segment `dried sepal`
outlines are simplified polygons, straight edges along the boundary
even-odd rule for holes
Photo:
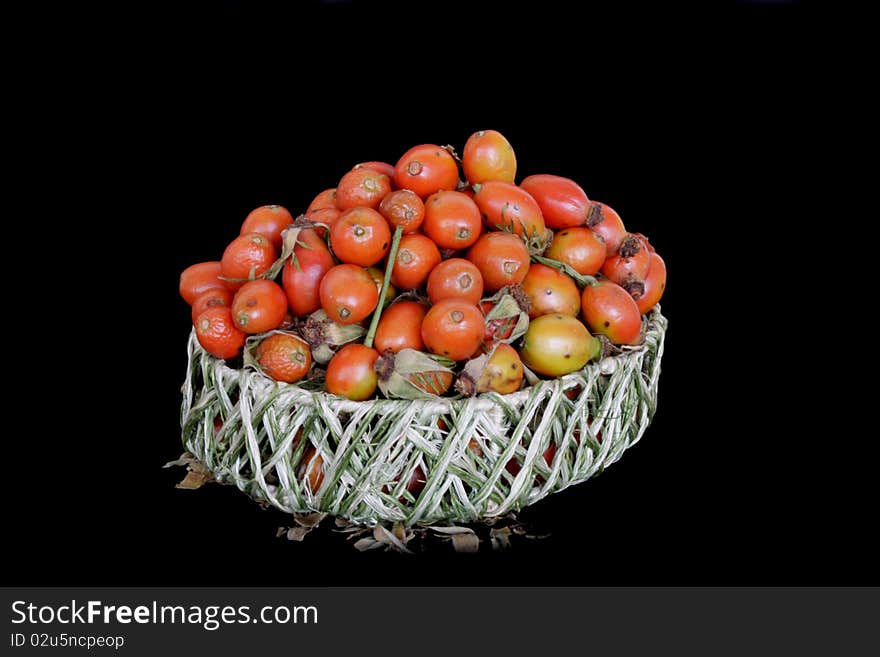
[[[527,296],[520,285],[504,287],[491,297],[481,300],[480,307],[484,314],[486,327],[486,338],[490,343],[498,341],[511,343],[523,335],[528,330],[530,304]]]
[[[357,324],[342,325],[331,320],[323,309],[319,309],[310,315],[300,329],[301,336],[310,346],[313,361],[319,364],[326,364],[336,352],[334,348],[360,339],[366,332],[365,328]]]
[[[456,390],[466,396],[490,392],[496,392],[500,394],[509,394],[515,392],[521,388],[524,375],[523,365],[516,351],[508,343],[498,342],[493,345],[489,353],[470,360],[466,364],[455,386]]]
[[[546,249],[548,245],[552,240],[553,232],[550,228],[546,228],[541,232],[534,230],[525,240],[526,246],[530,255],[538,255],[543,253]]]
[[[294,331],[282,329],[276,329],[262,333],[248,336],[245,342],[245,346],[242,353],[243,365],[257,370],[262,371],[260,364],[254,356],[254,353],[261,343],[270,336],[279,333],[294,336],[301,339],[303,338],[298,331]]]
[[[448,390],[452,383],[454,375],[451,368],[442,363],[438,358],[420,351],[407,348],[396,353],[389,351],[384,352],[376,361],[375,369],[379,377],[378,386],[386,398],[411,399],[431,399],[443,394]]]
[[[524,379],[528,386],[534,386],[541,382],[541,379],[529,368],[524,364],[522,365],[523,369]]]
[[[300,215],[294,223],[283,230],[281,234],[282,238],[282,247],[280,256],[275,261],[260,277],[269,280],[274,280],[281,271],[286,263],[292,258],[295,265],[297,265],[294,250],[297,245],[306,246],[298,241],[299,233],[308,226],[302,223]]]
[[[489,361],[490,355],[488,353],[469,360],[465,365],[455,384],[455,390],[465,396],[473,396],[478,393],[477,384],[486,368]]]

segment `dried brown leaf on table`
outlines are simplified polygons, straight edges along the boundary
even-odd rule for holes
[[[397,550],[404,553],[410,554],[412,553],[403,542],[381,525],[375,525],[373,532],[373,538],[377,541]]]
[[[477,553],[479,546],[479,538],[473,530],[466,527],[451,526],[447,527],[432,527],[431,529],[439,534],[448,535],[451,539],[453,547],[457,552],[464,553]]]
[[[456,534],[452,535],[452,543],[456,552],[461,553],[477,553],[479,548],[479,538],[473,533],[469,534]]]
[[[304,514],[294,514],[294,519],[297,524],[303,527],[311,529],[317,526],[326,517],[327,513],[315,512],[316,513]]]
[[[354,547],[359,551],[363,552],[368,550],[375,549],[382,546],[383,544],[368,537],[366,537],[361,539],[354,543]]]
[[[494,528],[490,530],[490,537],[493,550],[505,550],[510,549],[511,545],[510,540],[511,531],[510,527],[503,527],[499,529]]]
[[[334,519],[335,526],[334,531],[341,533],[349,534],[349,539],[368,532],[369,530],[342,517],[336,516]]]
[[[352,540],[357,539],[364,536],[371,535],[372,531],[368,528],[357,526],[347,530],[341,530],[348,534],[346,537],[347,540]]]
[[[300,542],[304,539],[306,535],[310,532],[312,528],[301,526],[292,527],[287,530],[286,537],[288,540]]]
[[[189,466],[191,470],[195,472],[201,474],[205,474],[209,478],[213,479],[213,474],[199,461],[196,460]]]
[[[441,541],[451,543],[454,550],[460,553],[477,553],[482,539],[474,528],[460,525],[407,527],[401,521],[390,525],[380,524],[370,527],[359,525],[344,518],[333,516],[333,531],[345,534],[359,552],[383,548],[409,554],[414,552],[408,545],[416,538],[420,550],[425,547],[422,543],[432,534]],[[539,539],[550,535],[530,534],[527,527],[518,521],[515,515],[511,514],[478,525],[488,531],[490,544],[493,550],[508,550],[514,548],[512,536],[524,536],[528,538]],[[317,512],[293,516],[298,526],[279,528],[277,536],[285,535],[289,540],[302,541],[308,533],[318,527],[328,514]]]
[[[203,472],[197,472],[193,470],[189,470],[183,480],[176,485],[176,488],[180,489],[193,490],[197,489],[212,479],[211,475]]]
[[[198,489],[207,482],[213,480],[213,475],[204,465],[189,452],[184,452],[179,459],[167,463],[162,467],[167,468],[175,466],[187,466],[187,473],[183,480],[176,485],[176,488],[191,490]]]
[[[317,527],[327,514],[318,512],[309,514],[292,514],[297,526],[288,528],[280,527],[277,532],[276,536],[279,537],[286,534],[286,539],[299,542],[303,540],[307,534]]]

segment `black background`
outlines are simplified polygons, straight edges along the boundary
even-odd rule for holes
[[[53,309],[65,328],[49,346],[58,393],[31,415],[31,430],[9,440],[9,499],[13,584],[128,585],[563,584],[851,584],[879,582],[863,514],[867,481],[829,479],[858,446],[834,444],[839,409],[827,402],[821,338],[790,318],[804,306],[796,297],[791,253],[774,248],[789,243],[811,210],[804,197],[821,55],[814,45],[836,27],[829,17],[799,3],[663,3],[591,6],[575,17],[564,4],[468,3],[246,3],[224,2],[171,7],[145,3],[109,16],[115,27],[73,37],[73,46],[50,66],[54,97],[78,113],[59,113],[56,167],[65,179],[61,249],[52,281],[85,294],[58,294]],[[457,556],[442,548],[417,557],[378,553],[358,554],[338,536],[322,531],[298,545],[274,537],[285,516],[260,508],[232,487],[209,486],[193,493],[174,489],[183,472],[160,467],[180,454],[178,414],[190,310],[177,294],[178,272],[193,262],[218,259],[250,208],[276,202],[297,213],[359,160],[395,161],[411,145],[428,142],[461,146],[472,132],[489,127],[505,133],[517,152],[519,175],[550,172],[575,178],[591,197],[616,207],[630,228],[647,234],[667,262],[670,283],[662,305],[670,323],[656,418],[641,442],[601,477],[555,495],[523,513],[523,518],[551,537],[518,545],[512,553]],[[29,390],[45,384],[46,372],[34,370]]]

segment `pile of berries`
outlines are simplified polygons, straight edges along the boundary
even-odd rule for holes
[[[261,206],[250,213],[219,261],[194,264],[180,275],[180,294],[191,306],[196,335],[203,349],[219,359],[235,359],[287,384],[308,381],[327,392],[355,400],[367,400],[379,393],[387,397],[416,398],[446,394],[511,393],[540,377],[556,377],[578,370],[621,345],[638,345],[644,338],[643,316],[661,299],[666,283],[666,266],[644,235],[627,232],[617,211],[591,199],[575,181],[552,174],[530,175],[515,185],[517,163],[511,144],[497,131],[478,131],[468,139],[460,159],[453,148],[424,143],[409,150],[395,164],[368,161],[355,166],[332,188],[321,191],[298,218],[279,205]]]

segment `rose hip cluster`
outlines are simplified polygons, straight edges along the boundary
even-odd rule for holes
[[[638,345],[643,338],[643,316],[661,299],[666,283],[666,265],[643,234],[627,232],[617,211],[591,199],[575,181],[551,174],[530,175],[515,185],[517,161],[510,143],[497,131],[478,131],[468,139],[460,159],[453,149],[425,143],[408,150],[395,165],[368,161],[355,166],[332,188],[320,192],[296,220],[283,206],[269,205],[252,210],[219,261],[194,264],[180,275],[180,293],[191,306],[196,335],[205,352],[223,360],[245,355],[245,362],[280,382],[293,383],[306,379],[322,382],[326,392],[363,401],[380,393],[388,397],[416,398],[455,391],[466,396],[489,391],[505,394],[518,390],[531,375],[554,377],[578,370],[616,345]]]

